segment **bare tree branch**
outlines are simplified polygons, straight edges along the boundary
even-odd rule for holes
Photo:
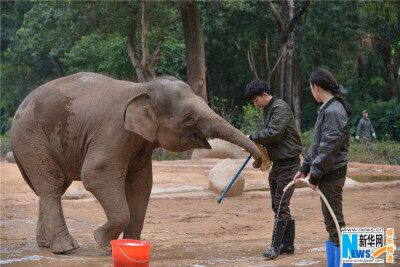
[[[292,20],[291,20],[287,29],[287,31],[288,33],[292,31],[293,31],[295,25],[300,19],[302,15],[306,13],[308,9],[311,4],[312,1],[306,1],[305,3],[298,12],[294,15]]]
[[[258,79],[258,75],[255,67],[253,54],[252,49],[251,39],[249,42],[249,49],[247,55],[251,70],[253,73],[256,79]]]
[[[177,23],[175,22],[179,21],[183,19],[180,17],[178,17],[178,18],[170,22],[163,25],[162,28],[165,28],[171,25]]]
[[[283,53],[280,53],[280,54],[272,70],[271,71],[271,75],[275,70],[276,68],[279,64],[283,56]]]
[[[267,0],[267,2],[268,6],[272,13],[275,18],[276,21],[281,29],[283,30],[283,26],[284,27],[282,19],[279,13],[275,7],[271,0]]]
[[[154,78],[149,68],[149,58],[148,37],[148,23],[147,19],[148,11],[148,0],[142,0],[142,17],[141,21],[142,31],[142,41],[141,39],[142,47],[142,60],[141,64],[144,70],[145,70],[149,77]]]
[[[128,34],[127,42],[128,54],[135,68],[140,66],[141,56],[137,48],[136,37],[136,22],[134,18],[138,11],[137,7],[136,9],[133,10],[132,18],[130,24],[130,28]]]
[[[268,87],[270,87],[270,83],[272,75],[276,68],[279,64],[283,56],[283,54],[282,52],[280,53],[278,58],[274,66],[271,71],[269,60],[268,43],[268,33],[266,33],[265,47],[265,51],[267,68],[267,83]]]

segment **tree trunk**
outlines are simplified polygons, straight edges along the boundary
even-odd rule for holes
[[[156,49],[152,55],[149,54],[148,41],[148,20],[147,20],[149,5],[149,0],[143,0],[142,3],[141,30],[141,41],[142,51],[140,54],[138,47],[137,48],[136,35],[137,27],[136,16],[138,12],[138,8],[134,8],[132,13],[132,17],[130,23],[130,29],[128,35],[127,44],[128,54],[131,60],[132,64],[136,71],[137,79],[138,77],[139,82],[144,82],[152,80],[156,77],[156,65],[159,60],[164,59],[161,57],[156,57],[160,50],[161,42],[160,40]]]
[[[290,32],[288,40],[286,45],[287,47],[286,51],[285,66],[284,80],[283,93],[283,99],[291,108],[292,104],[292,90],[296,90],[292,87],[292,71],[294,47],[293,32]]]
[[[304,13],[307,11],[311,1],[306,1],[300,10],[294,15],[294,0],[282,1],[282,9],[280,13],[277,10],[271,0],[267,0],[267,4],[273,15],[278,25],[279,33],[279,54],[281,58],[278,68],[277,77],[275,81],[275,90],[277,96],[281,98],[291,106],[292,102],[292,66],[294,46],[294,39],[293,35],[294,27]]]
[[[301,83],[301,74],[300,61],[298,55],[295,58],[294,62],[293,75],[293,83],[292,105],[293,107],[295,120],[295,124],[298,131],[299,132],[301,132],[301,107],[300,103]]]
[[[187,82],[193,90],[195,94],[203,98],[206,103],[207,101],[207,97],[205,73],[205,56],[203,38],[197,1],[185,1],[180,3],[179,8],[181,14],[186,47],[187,67]]]
[[[278,98],[283,99],[284,76],[285,71],[286,51],[286,44],[279,44],[281,45],[279,53],[281,58],[280,62],[278,63],[277,70],[277,76],[275,80],[275,93]]]
[[[396,81],[394,72],[394,68],[392,62],[392,46],[386,41],[380,38],[379,38],[381,43],[382,49],[381,47],[381,52],[383,59],[383,61],[387,70],[391,87],[391,90],[392,98],[396,98],[398,97],[397,92]]]

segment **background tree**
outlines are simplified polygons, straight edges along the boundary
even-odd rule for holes
[[[179,8],[182,18],[183,30],[186,47],[187,69],[187,82],[195,93],[201,97],[207,102],[206,80],[205,73],[205,57],[202,28],[200,21],[200,16],[197,1],[183,1],[179,3]]]
[[[138,55],[143,57],[142,40],[142,2],[136,1],[97,2],[85,1],[15,1],[5,0],[0,3],[2,24],[1,39],[1,135],[7,134],[14,113],[21,100],[33,89],[50,80],[81,71],[93,71],[123,80],[138,81],[139,76],[128,54],[128,35],[135,44]],[[399,87],[398,71],[399,23],[399,3],[395,1],[372,2],[358,1],[315,1],[299,19],[293,31],[295,42],[292,65],[292,104],[297,120],[301,117],[301,131],[309,131],[313,127],[318,106],[310,93],[308,81],[310,73],[320,67],[328,68],[337,79],[348,104],[353,108],[354,113],[350,118],[354,132],[362,109],[371,108],[370,118],[380,127],[376,129],[378,138],[391,138],[400,140],[400,119],[395,111],[398,104],[392,100]],[[257,114],[260,113],[244,97],[244,89],[247,83],[256,77],[269,81],[274,95],[279,91],[276,84],[280,78],[277,68],[272,72],[274,65],[280,61],[279,30],[275,17],[268,7],[266,1],[253,1],[234,0],[230,1],[202,1],[188,2],[197,6],[204,47],[207,97],[211,106],[233,124],[247,133],[259,126]],[[147,12],[147,35],[148,59],[157,51],[155,57],[166,58],[156,62],[153,75],[170,74],[187,81],[186,51],[191,49],[185,43],[184,25],[179,7],[183,2],[162,1],[158,2],[149,1]],[[294,1],[293,17],[300,10],[306,2]],[[294,94],[299,91],[301,116],[297,110]],[[283,2],[272,2],[281,17]],[[393,79],[391,78],[389,61],[393,69]],[[135,32],[131,28],[132,22],[136,23]],[[384,112],[385,108],[394,112]]]
[[[302,7],[294,15],[294,9],[295,5],[293,0],[285,1],[282,2],[281,12],[278,11],[271,0],[267,0],[268,7],[272,13],[277,23],[279,31],[279,51],[278,53],[281,58],[278,64],[278,70],[277,74],[278,76],[275,83],[276,90],[278,97],[283,99],[290,106],[292,106],[292,76],[293,62],[294,44],[295,46],[294,37],[294,27],[299,21],[302,15],[306,13],[312,1],[305,1]]]
[[[371,41],[370,49],[375,51],[375,45],[377,45],[377,49],[381,55],[384,64],[386,68],[391,96],[394,98],[398,98],[398,87],[397,80],[399,75],[400,63],[400,1],[395,1],[391,2],[385,1],[376,1],[372,2],[366,2],[361,5],[361,18],[365,26],[362,28],[370,39],[365,38],[364,41]]]

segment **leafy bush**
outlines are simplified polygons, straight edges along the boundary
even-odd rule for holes
[[[370,142],[366,143],[365,141],[356,141],[352,138],[351,144],[348,155],[348,160],[354,162],[370,163],[377,164],[400,165],[400,143],[386,140],[382,141]]]
[[[303,158],[307,155],[309,147],[310,147],[312,143],[313,133],[313,129],[310,130],[302,133],[301,132],[302,149],[302,154]]]
[[[87,71],[98,72],[120,79],[132,79],[135,72],[127,52],[126,45],[126,37],[123,37],[117,34],[105,36],[97,34],[92,34],[87,36],[83,36],[81,40],[77,41],[71,49],[61,61],[67,66],[69,75],[80,71]]]
[[[373,163],[374,164],[400,165],[400,143],[398,142],[386,140],[380,141],[374,141],[366,143],[365,141],[358,141],[351,137],[350,144],[350,148],[347,157],[349,162]],[[303,150],[302,152],[303,156],[306,156],[309,147],[311,146],[313,134],[313,130],[302,133],[301,136],[303,146]]]
[[[392,99],[389,101],[376,100],[376,103],[370,98],[364,101],[356,101],[352,107],[354,112],[350,120],[352,125],[351,132],[354,135],[357,129],[358,123],[362,116],[362,110],[367,109],[372,124],[376,133],[378,139],[385,140],[393,140],[400,141],[400,107],[397,103],[397,99]]]
[[[211,102],[211,108],[219,115],[224,119],[229,122],[229,123],[234,124],[234,120],[236,119],[236,116],[238,108],[237,106],[233,104],[233,101],[229,100],[230,99],[214,97],[210,102]]]
[[[0,137],[0,146],[1,150],[0,151],[0,155],[2,158],[6,156],[7,152],[11,151],[10,133],[11,132],[8,132],[6,133]]]
[[[262,113],[260,109],[249,103],[245,106],[243,106],[243,112],[242,119],[241,117],[242,123],[240,129],[243,133],[247,134],[251,134],[255,131],[257,131],[261,130],[263,126],[263,122]]]

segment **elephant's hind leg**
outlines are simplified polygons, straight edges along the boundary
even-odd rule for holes
[[[39,204],[39,212],[38,216],[37,227],[36,238],[38,246],[43,247],[50,247],[50,245],[46,235],[44,221],[43,216],[43,212]]]
[[[49,246],[52,253],[63,253],[77,249],[79,245],[71,236],[67,228],[62,209],[61,202],[61,196],[68,184],[63,171],[55,161],[41,147],[35,150],[35,155],[30,151],[26,152],[26,161],[22,163],[27,174],[39,198],[39,212],[37,228],[37,241],[39,246]]]
[[[39,211],[37,225],[37,231],[36,238],[38,246],[43,247],[50,247],[50,245],[48,239],[46,235],[44,218],[43,211],[41,207],[41,205],[39,205]],[[71,183],[72,182],[68,182],[64,184],[63,193],[64,193]]]
[[[39,203],[40,209],[43,213],[43,218],[45,233],[44,240],[50,247],[51,252],[58,254],[68,252],[79,248],[79,245],[76,240],[72,238],[67,228],[62,209],[61,204],[61,198],[47,195],[40,195]]]

